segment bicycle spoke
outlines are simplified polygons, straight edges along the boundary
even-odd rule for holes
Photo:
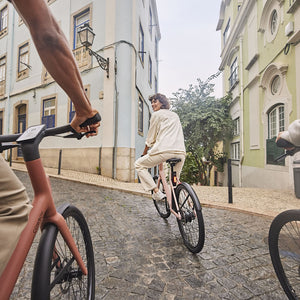
[[[198,200],[193,191],[191,187],[187,184],[181,183],[176,189],[176,195],[178,203],[179,208],[179,212],[181,216],[181,220],[177,219],[180,231],[182,235],[184,241],[189,250],[194,253],[199,252],[203,248],[204,242],[204,224],[202,215],[201,211],[196,209],[196,204]],[[200,205],[198,201],[198,206],[200,209]]]

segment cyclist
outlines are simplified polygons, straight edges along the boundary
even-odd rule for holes
[[[184,138],[182,128],[179,117],[176,113],[169,110],[170,106],[168,98],[162,94],[158,93],[149,97],[154,112],[151,117],[149,129],[144,150],[142,156],[134,163],[143,188],[147,191],[153,191],[152,198],[157,201],[161,200],[166,196],[157,187],[151,175],[148,171],[148,168],[151,168],[171,158],[179,158],[182,160],[174,166],[174,170],[179,178],[184,162],[186,153],[185,151]]]
[[[96,135],[100,124],[99,122],[83,128],[79,127],[85,120],[94,116],[97,112],[92,107],[85,93],[79,70],[78,69],[73,54],[63,33],[48,6],[45,0],[9,0],[14,6],[29,29],[37,50],[44,65],[50,74],[68,95],[74,104],[76,114],[70,125],[78,132],[96,131],[87,135],[88,136]],[[27,222],[31,207],[23,185],[14,174],[0,155],[0,276],[3,271],[18,241],[19,237]]]

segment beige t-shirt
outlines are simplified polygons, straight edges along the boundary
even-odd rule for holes
[[[150,121],[150,126],[146,142],[147,147],[152,147],[148,153],[151,155],[167,152],[178,153],[185,154],[185,150],[184,139],[182,128],[179,117],[176,113],[166,109],[160,109],[152,114]]]

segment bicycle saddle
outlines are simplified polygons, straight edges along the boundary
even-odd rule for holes
[[[169,159],[166,161],[167,163],[175,165],[176,164],[182,160],[178,158],[172,158],[170,159]]]

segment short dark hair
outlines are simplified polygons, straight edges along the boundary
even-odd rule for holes
[[[162,104],[161,109],[169,109],[170,107],[170,103],[168,98],[164,95],[160,93],[157,93],[149,97],[149,100],[151,103],[153,99],[157,100]]]

